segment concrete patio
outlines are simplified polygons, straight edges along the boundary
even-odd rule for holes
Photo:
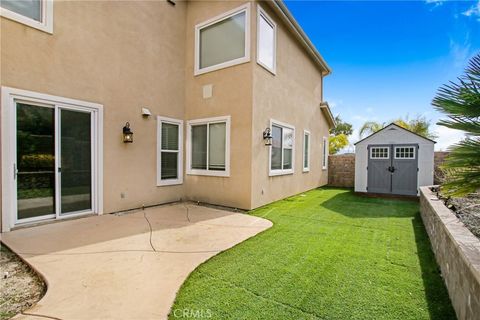
[[[47,281],[48,289],[46,295],[31,309],[16,317],[20,319],[47,317],[55,319],[166,319],[178,290],[191,271],[211,257],[245,240],[270,227],[272,223],[267,220],[243,214],[185,203],[178,203],[117,215],[105,215],[73,220],[16,230],[2,235],[2,241],[35,268]]]

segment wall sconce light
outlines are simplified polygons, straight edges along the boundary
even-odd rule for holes
[[[125,126],[123,128],[123,142],[126,143],[132,143],[133,141],[133,133],[130,129],[130,125],[129,122],[126,122]]]
[[[271,129],[267,127],[264,131],[263,133],[263,137],[265,144],[265,146],[270,146],[272,145],[272,141],[273,139],[271,133]]]

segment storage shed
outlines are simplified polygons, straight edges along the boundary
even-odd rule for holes
[[[418,187],[433,184],[434,174],[434,141],[412,132],[395,124],[391,123],[379,131],[355,143],[355,192],[363,192],[414,196],[418,194]]]

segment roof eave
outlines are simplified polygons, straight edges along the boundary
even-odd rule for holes
[[[332,71],[322,56],[315,47],[303,30],[292,15],[286,6],[283,0],[269,0],[265,2],[267,2],[274,10],[284,21],[304,47],[313,59],[322,70],[322,76],[328,76]]]
[[[402,127],[392,122],[378,131],[377,131],[358,141],[353,144],[356,145],[360,143],[365,141],[371,137],[383,131],[389,127],[391,126],[395,126],[408,132],[433,143],[436,144],[437,142],[431,139],[418,134],[412,131]]]
[[[321,102],[319,106],[326,117],[327,121],[329,124],[329,129],[331,129],[335,127],[336,125],[335,117],[333,115],[329,106],[328,102]]]

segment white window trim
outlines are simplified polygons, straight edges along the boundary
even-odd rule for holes
[[[328,164],[329,146],[329,142],[328,137],[326,137],[324,136],[322,140],[323,145],[322,146],[322,157],[323,155],[322,162],[322,170],[327,170],[328,168]]]
[[[385,160],[390,159],[390,147],[383,146],[379,146],[377,147],[370,147],[370,152],[369,157],[370,155],[370,159],[379,160]],[[373,149],[387,149],[387,156],[385,157],[373,157]]]
[[[270,16],[262,9],[260,5],[257,5],[257,53],[256,51],[257,59],[257,63],[268,71],[272,73],[274,75],[276,75],[276,63],[277,41],[277,26],[276,24]],[[260,54],[259,49],[260,51],[260,39],[259,35],[260,27],[259,29],[260,23],[260,19],[263,19],[262,18],[269,24],[272,26],[274,34],[274,40],[273,63],[273,69],[269,67],[263,63],[259,60]]]
[[[182,120],[160,116],[157,116],[157,186],[163,186],[178,185],[183,183],[183,120]],[[161,180],[161,156],[162,152],[170,152],[178,154],[177,159],[177,179],[171,179]],[[178,151],[170,150],[162,150],[162,132],[161,127],[162,123],[166,123],[171,124],[178,125]]]
[[[191,120],[187,121],[187,130],[186,153],[187,157],[186,162],[186,173],[189,175],[216,176],[221,177],[230,177],[230,140],[231,116],[222,116],[220,117],[216,117],[200,119]],[[210,124],[217,123],[221,123],[226,122],[226,131],[225,164],[225,171],[194,169],[191,168],[191,159],[192,155],[191,150],[191,139],[192,125]],[[208,143],[207,145],[207,166],[208,164]]]
[[[306,130],[304,130],[303,139],[303,155],[302,160],[303,172],[309,172],[310,170],[310,162],[311,144],[311,136],[310,131]],[[305,167],[305,137],[307,136],[309,137],[308,142],[308,150],[307,159],[308,165],[309,166]]]
[[[240,64],[245,63],[250,61],[250,2],[241,6],[221,14],[199,24],[195,25],[195,39],[194,76],[198,75],[229,67]],[[230,61],[225,62],[215,65],[203,68],[200,68],[200,62],[199,58],[200,48],[199,49],[200,41],[200,31],[204,28],[219,22],[230,17],[242,12],[245,12],[245,51],[244,56]]]
[[[2,191],[2,231],[7,232],[17,224],[17,195],[16,182],[12,173],[16,164],[16,114],[15,101],[19,101],[41,105],[50,105],[55,107],[58,113],[58,108],[64,109],[83,110],[91,112],[93,117],[92,126],[92,135],[93,139],[92,150],[92,210],[77,212],[65,215],[61,215],[57,212],[53,218],[60,220],[93,213],[99,215],[103,214],[103,106],[99,104],[66,98],[8,87],[1,87],[1,94],[2,103],[1,114],[1,141],[2,159],[1,163],[2,175],[1,185]],[[29,223],[24,219],[18,223]],[[57,209],[59,199],[57,197]]]
[[[394,159],[403,160],[412,160],[416,158],[416,148],[413,146],[395,146],[394,149]],[[399,149],[400,148],[413,148],[413,158],[409,157],[408,158],[402,157],[397,157],[396,154],[397,149]]]
[[[42,0],[42,22],[27,17],[20,14],[12,11],[5,8],[0,7],[0,16],[1,16],[28,26],[42,31],[48,33],[53,34],[53,0]]]
[[[269,176],[274,176],[292,174],[294,173],[295,163],[295,141],[296,143],[295,134],[295,127],[289,124],[281,122],[276,120],[270,119],[270,130],[272,133],[272,126],[274,125],[293,130],[292,154],[292,168],[290,169],[271,169],[272,146],[269,147],[269,160],[268,164],[269,172]],[[281,148],[282,152],[281,163],[283,167],[283,136],[282,138],[282,144]],[[282,132],[282,137],[283,135],[283,130]]]

